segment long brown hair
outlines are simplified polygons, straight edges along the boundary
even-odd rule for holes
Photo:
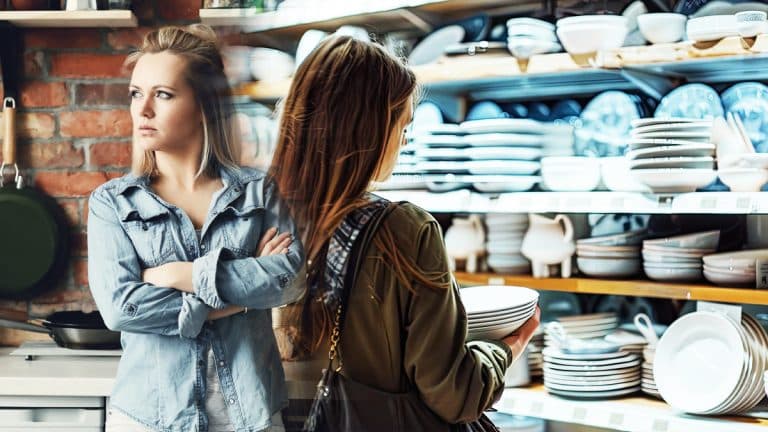
[[[310,283],[322,283],[325,245],[347,214],[366,203],[365,196],[388,154],[387,149],[398,124],[418,90],[415,74],[401,61],[378,44],[359,41],[347,36],[333,36],[324,41],[305,59],[296,72],[288,95],[283,102],[277,146],[270,171],[301,232],[307,260]],[[398,249],[393,234],[384,226],[374,238],[374,245],[382,251],[384,260],[402,284],[412,290],[412,280],[434,288],[444,288],[445,284],[439,282],[444,275],[425,274]],[[296,326],[299,331],[292,343],[304,352],[313,352],[331,325],[327,310],[309,305],[319,304],[307,295],[304,300],[304,316]]]
[[[203,115],[203,145],[201,162],[197,175],[206,174],[216,178],[220,167],[238,168],[241,148],[233,115],[233,109],[230,101],[231,91],[225,74],[222,56],[217,44],[217,35],[208,25],[194,24],[186,27],[168,26],[151,31],[144,37],[141,47],[127,57],[124,66],[130,69],[134,67],[139,58],[145,54],[168,52],[179,56],[186,60],[184,77],[188,85],[192,88]],[[157,168],[154,151],[144,151],[134,156],[133,172],[138,175],[155,175]]]

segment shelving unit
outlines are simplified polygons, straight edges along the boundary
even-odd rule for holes
[[[456,272],[455,276],[458,282],[463,285],[500,285],[521,286],[539,290],[568,292],[580,294],[593,294],[616,295],[662,298],[671,299],[712,301],[718,302],[768,305],[768,290],[760,290],[752,288],[732,288],[703,284],[682,284],[655,282],[647,280],[613,280],[582,278],[536,278],[526,275],[506,275],[487,273],[472,273]]]
[[[0,21],[8,21],[19,27],[32,27],[41,28],[45,27],[68,28],[103,27],[137,27],[138,23],[137,19],[131,10],[90,10],[86,11],[0,11]]]
[[[387,191],[380,191],[376,193],[390,200],[408,200],[431,212],[472,213],[541,213],[548,212],[581,213],[626,213],[649,214],[768,214],[768,193],[701,192],[674,194],[649,194],[626,192],[519,192],[494,195],[482,194],[464,189],[450,192],[438,193],[417,190]],[[454,177],[446,177],[445,181],[462,181]]]
[[[499,411],[507,413],[604,428],[642,432],[743,432],[764,431],[768,426],[768,420],[746,416],[732,417],[711,417],[687,415],[678,412],[662,401],[640,396],[609,400],[589,401],[571,400],[549,395],[541,384],[524,388],[506,388],[501,399],[495,406]]]

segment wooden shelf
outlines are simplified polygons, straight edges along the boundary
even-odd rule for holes
[[[542,418],[548,420],[580,424],[596,427],[637,432],[742,432],[765,431],[768,426],[768,419],[749,416],[715,417],[686,415],[678,412],[661,400],[640,396],[594,401],[586,401],[565,399],[549,395],[541,384],[523,388],[507,388],[495,408],[504,413]],[[755,412],[751,415],[768,414]]]
[[[540,290],[570,292],[580,294],[596,294],[662,298],[688,300],[697,300],[732,303],[768,305],[768,290],[761,290],[750,288],[730,288],[699,284],[679,284],[655,282],[644,280],[611,280],[580,278],[543,278],[539,279],[526,275],[505,275],[486,273],[478,273],[474,274],[458,272],[454,274],[458,282],[465,285],[501,285],[522,286]]]
[[[137,27],[138,23],[136,16],[129,10],[91,10],[87,11],[0,11],[0,20],[10,22],[19,27],[36,27],[40,28],[47,27],[70,28],[101,27],[107,28],[112,27]]]

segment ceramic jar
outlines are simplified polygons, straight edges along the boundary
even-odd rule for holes
[[[531,213],[529,217],[529,227],[522,244],[521,253],[532,262],[533,277],[542,278],[550,276],[549,265],[559,264],[561,277],[568,278],[571,274],[571,258],[575,250],[575,245],[573,237],[574,232],[572,223],[568,216],[560,214],[553,219]]]
[[[466,260],[466,271],[470,273],[474,273],[478,271],[479,260],[484,254],[484,244],[485,234],[483,226],[479,216],[475,215],[466,218],[453,218],[452,225],[446,232],[445,237],[446,248],[452,271],[456,269],[456,260]]]

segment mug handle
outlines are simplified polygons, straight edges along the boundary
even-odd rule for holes
[[[562,223],[565,230],[564,237],[564,241],[569,242],[573,240],[573,226],[571,221],[569,217],[563,214],[558,214],[555,218],[555,223]]]

